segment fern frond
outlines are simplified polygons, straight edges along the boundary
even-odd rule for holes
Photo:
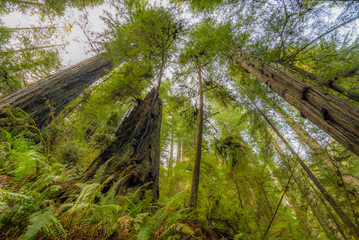
[[[53,206],[49,206],[45,211],[40,211],[33,214],[30,218],[30,224],[27,229],[26,232],[19,237],[20,240],[30,240],[35,238],[38,234],[41,231],[45,228],[47,224],[51,223],[51,221],[55,218],[54,214],[55,210]]]
[[[106,196],[102,199],[101,203],[110,203],[115,197],[119,189],[125,180],[129,175],[126,175],[120,179],[111,187]]]
[[[73,205],[68,211],[71,213],[75,212],[77,210],[83,209],[84,207],[88,207],[91,202],[91,199],[93,199],[93,196],[97,194],[100,186],[100,184],[95,183],[93,184],[89,184],[87,185],[83,184],[79,185],[82,189],[81,193],[79,195]]]

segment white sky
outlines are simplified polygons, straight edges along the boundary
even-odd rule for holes
[[[48,26],[52,24],[59,26],[71,25],[72,27],[70,32],[66,34],[65,39],[53,39],[54,43],[66,43],[65,49],[60,51],[60,56],[63,61],[63,66],[69,66],[94,55],[83,32],[76,22],[79,21],[80,15],[86,12],[73,8],[67,8],[63,17],[54,19],[53,21],[47,19],[42,23],[38,14],[25,14],[18,12],[13,12],[0,18],[4,24],[4,26],[13,28],[37,26]],[[103,5],[90,8],[86,8],[88,15],[89,24],[88,27],[92,31],[100,33],[104,30],[104,24],[100,17],[105,9],[109,9],[109,5]]]
[[[87,7],[82,11],[75,8],[67,8],[63,17],[59,18],[58,17],[52,21],[48,19],[42,22],[40,18],[39,14],[24,14],[17,11],[6,15],[0,18],[0,19],[4,26],[13,28],[37,26],[47,26],[51,25],[51,22],[57,26],[63,26],[71,24],[72,28],[63,41],[61,41],[54,39],[55,44],[62,43],[66,43],[64,50],[60,50],[60,56],[64,67],[69,66],[95,55],[96,53],[92,51],[87,39],[83,31],[76,23],[80,18],[81,15],[86,13],[89,21],[87,28],[94,32],[100,33],[104,31],[105,27],[104,23],[99,17],[104,15],[104,10],[111,12],[112,7],[108,4],[103,4],[103,5],[92,7]],[[149,0],[150,5],[159,6],[168,6],[168,0]]]
[[[72,25],[71,31],[66,35],[64,39],[54,39],[54,44],[66,43],[66,47],[60,51],[60,56],[64,67],[74,64],[96,54],[92,51],[87,39],[82,30],[76,23],[84,12],[73,8],[67,8],[63,17],[54,19],[52,23],[57,26]],[[5,26],[14,28],[19,27],[42,26],[47,26],[51,25],[51,20],[47,19],[42,23],[38,14],[25,14],[18,12],[13,12],[0,18]],[[92,7],[87,7],[86,10],[89,22],[87,28],[94,32],[100,33],[103,32],[105,27],[103,21],[99,18],[104,14],[104,10],[108,11],[112,9],[108,4],[104,4],[104,5]],[[168,0],[149,0],[151,5],[160,6],[168,6]],[[359,19],[354,23],[350,24],[351,28],[359,29]],[[346,32],[350,26],[340,28],[342,32]],[[334,18],[339,12],[334,11],[330,14]]]

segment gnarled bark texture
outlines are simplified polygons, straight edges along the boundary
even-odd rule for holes
[[[302,114],[319,127],[352,152],[359,156],[359,108],[338,97],[335,96],[311,84],[306,82],[294,75],[282,69],[276,67],[252,56],[243,50],[239,49],[235,49],[232,58],[234,61],[240,64],[242,68],[253,75],[272,89],[277,93],[285,100],[299,110]]]
[[[85,172],[81,180],[82,182],[97,181],[101,183],[106,183],[102,191],[103,193],[108,191],[116,182],[123,181],[117,192],[124,193],[134,191],[144,184],[151,182],[151,184],[140,190],[144,193],[147,190],[152,190],[152,194],[153,200],[157,200],[159,196],[159,190],[158,186],[159,182],[160,150],[160,134],[162,114],[162,104],[155,89],[153,89],[144,100],[139,102],[138,106],[133,109],[123,121],[115,134],[116,139],[94,160]]]
[[[359,67],[359,66],[349,69],[346,71],[339,73],[332,79],[325,80],[325,81],[320,79],[320,78],[313,74],[295,66],[291,64],[285,63],[281,63],[281,65],[301,74],[302,75],[319,82],[319,83],[324,85],[333,90],[340,93],[349,98],[358,102],[359,102],[359,94],[340,86],[335,83],[334,80],[340,77],[344,77],[343,78],[352,76],[353,75],[358,71]]]
[[[12,94],[0,99],[0,108],[8,104],[12,107],[16,108],[20,108],[30,115],[36,123],[37,127],[42,128],[46,126],[55,117],[73,100],[81,94],[88,86],[108,73],[109,72],[104,70],[111,70],[113,66],[110,60],[104,60],[101,55],[97,55],[58,72],[27,87]]]

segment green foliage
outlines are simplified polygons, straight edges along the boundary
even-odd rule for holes
[[[28,175],[34,173],[38,169],[42,167],[46,164],[46,159],[42,154],[38,152],[38,148],[36,145],[35,149],[32,144],[27,142],[21,135],[14,138],[9,132],[3,131],[1,135],[2,139],[8,141],[8,143],[0,146],[0,151],[4,152],[0,156],[1,161],[2,159],[2,170],[7,172],[13,176],[18,181],[20,181]]]
[[[36,212],[30,216],[30,224],[27,229],[25,233],[20,236],[19,239],[24,240],[28,240],[35,239],[40,231],[45,230],[46,233],[52,236],[56,239],[61,239],[60,237],[62,236],[66,233],[64,229],[59,221],[56,217],[54,213],[55,213],[55,209],[54,207],[50,205],[49,207],[42,211]]]
[[[199,0],[177,1],[177,10],[171,7],[153,7],[145,1],[137,0],[115,2],[116,14],[103,17],[108,26],[103,43],[109,58],[114,58],[115,68],[106,77],[90,87],[53,121],[54,125],[40,131],[29,116],[21,110],[2,107],[0,121],[5,124],[0,134],[0,239],[211,239],[262,239],[276,208],[291,171],[295,170],[295,178],[290,184],[267,235],[266,239],[327,239],[326,233],[339,234],[340,227],[349,239],[349,229],[340,222],[329,206],[323,204],[325,198],[317,193],[308,177],[294,164],[295,160],[278,140],[253,105],[252,99],[268,117],[303,158],[308,166],[353,222],[357,219],[359,189],[342,180],[348,176],[355,182],[359,175],[356,157],[302,117],[264,85],[231,61],[234,48],[240,47],[265,61],[278,63],[285,60],[315,74],[323,80],[331,80],[353,91],[357,90],[358,42],[355,33],[332,32],[311,43],[312,39],[321,35],[325,20],[336,7],[342,11],[329,27],[336,26],[349,17],[356,18],[354,2],[332,4],[319,1],[242,1],[228,0],[205,1]],[[154,203],[150,191],[144,191],[152,182],[135,189],[128,181],[126,173],[110,176],[103,181],[107,169],[120,159],[113,158],[100,166],[91,180],[81,175],[116,137],[115,133],[120,123],[139,99],[143,98],[155,79],[163,73],[164,80],[159,91],[162,102],[160,188],[160,199]],[[25,76],[38,79],[48,75],[59,66],[58,49],[32,49],[47,45],[47,37],[58,34],[54,28],[21,30],[0,27],[1,58],[0,63],[0,97],[26,86]],[[201,63],[205,96],[204,127],[198,205],[196,210],[188,209],[194,153],[196,122],[199,112],[197,106],[197,63]],[[0,7],[1,14],[13,10],[40,12],[43,18],[63,14],[67,7],[85,8],[103,1],[64,0],[60,1],[1,1]],[[272,101],[277,104],[327,150],[326,154],[338,170],[329,169],[320,156],[307,146],[275,112]],[[12,49],[3,47],[14,38],[18,40],[21,49]],[[305,79],[322,87],[324,82]],[[122,191],[125,187],[129,192],[125,195]],[[137,168],[141,163],[134,159]]]
[[[128,16],[125,23],[115,21],[111,18],[105,19],[108,25],[112,27],[111,32],[108,34],[112,37],[106,47],[112,56],[119,57],[125,60],[138,61],[145,59],[150,60],[157,69],[163,69],[167,61],[170,60],[175,50],[174,43],[180,36],[182,29],[182,24],[171,11],[162,7],[156,8],[148,8],[144,5],[140,3],[135,4],[128,4],[126,9]]]

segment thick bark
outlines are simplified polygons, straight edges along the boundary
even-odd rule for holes
[[[359,237],[359,229],[343,211],[337,203],[330,195],[315,176],[309,168],[294,150],[285,139],[272,123],[269,120],[261,110],[254,104],[256,108],[267,122],[276,134],[286,146],[289,150],[296,158],[296,159],[299,163],[308,176],[318,189],[327,201],[342,220],[347,227],[351,230],[352,233],[358,237]]]
[[[325,165],[335,173],[342,176],[343,181],[348,184],[349,184],[350,188],[353,188],[359,191],[359,179],[354,176],[338,162],[336,165],[336,161],[332,157],[330,153],[323,147],[309,134],[297,123],[281,108],[276,104],[268,100],[268,102],[271,106],[292,129],[304,143],[306,143],[317,157],[322,160]]]
[[[331,219],[326,211],[319,204],[313,193],[306,185],[301,178],[298,172],[297,173],[294,169],[293,178],[301,194],[305,199],[311,210],[314,216],[317,220],[322,229],[325,233],[328,239],[343,239],[346,238],[342,236],[336,227],[331,221]],[[289,170],[293,171],[293,167],[291,161],[284,153],[281,148],[274,139],[271,140],[272,145],[276,151],[280,156],[283,163]]]
[[[109,69],[110,71],[113,67],[111,61],[104,60],[101,55],[97,55],[61,71],[54,74],[31,85],[10,95],[0,99],[0,107],[4,107],[7,104],[14,108],[20,108],[30,115],[40,129],[44,127],[55,117],[73,100],[81,94],[88,86],[107,74]]]
[[[146,188],[141,189],[142,194],[146,190],[151,190],[153,201],[157,200],[159,196],[159,190],[158,186],[159,182],[160,150],[160,133],[162,114],[162,104],[158,96],[156,89],[152,89],[145,99],[139,103],[122,122],[115,134],[116,140],[109,145],[91,164],[85,172],[80,181],[85,182],[94,181],[107,182],[102,192],[107,192],[117,181],[124,181],[118,191],[124,194],[134,191],[144,184],[151,182]]]
[[[239,63],[243,69],[252,74],[258,79],[267,85],[282,97],[289,103],[299,110],[302,114],[315,124],[322,129],[352,152],[359,156],[359,108],[338,97],[334,96],[314,85],[306,82],[294,75],[282,69],[276,67],[250,55],[246,52],[240,49],[235,49],[232,57],[234,61]]]
[[[196,208],[197,204],[198,192],[199,183],[200,171],[201,155],[202,143],[203,121],[203,88],[201,70],[201,66],[199,62],[199,60],[197,60],[198,79],[199,83],[199,111],[197,129],[196,137],[195,156],[192,175],[191,189],[190,202],[190,207],[192,208]]]
[[[325,80],[321,80],[320,78],[315,75],[291,64],[285,63],[281,63],[281,65],[290,69],[310,79],[317,81],[327,87],[335,91],[340,93],[349,98],[358,102],[359,102],[359,94],[356,93],[350,90],[345,89],[345,88],[338,85],[333,80],[340,77],[346,78],[344,77],[349,77],[354,74],[358,71],[359,66],[356,67],[344,72],[339,73],[334,79]]]

